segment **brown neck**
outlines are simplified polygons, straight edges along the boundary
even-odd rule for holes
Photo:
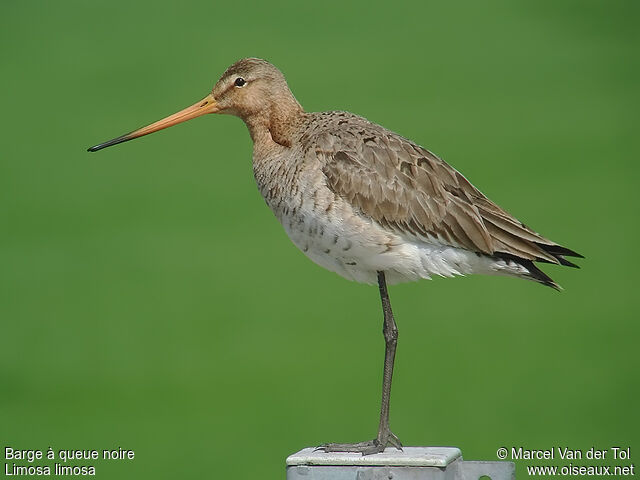
[[[274,142],[285,147],[290,147],[293,142],[296,129],[304,117],[304,111],[293,95],[288,91],[285,93],[269,100],[269,105],[265,108],[257,112],[241,117],[248,128],[253,141],[258,146],[267,145]]]

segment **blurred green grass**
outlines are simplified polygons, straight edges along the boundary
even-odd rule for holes
[[[461,171],[496,202],[545,235],[586,255],[582,270],[546,268],[566,290],[560,294],[525,281],[480,277],[415,283],[390,288],[400,332],[391,417],[392,427],[406,445],[458,445],[468,459],[494,459],[498,446],[604,448],[619,444],[638,452],[638,382],[637,217],[638,5],[630,2],[399,2],[377,6],[367,2],[216,4],[209,2],[33,2],[3,4],[0,34],[3,63],[0,180],[0,306],[2,337],[0,353],[0,443],[23,448],[131,448],[137,458],[128,464],[98,463],[101,478],[166,478],[203,475],[283,478],[285,456],[303,447],[330,441],[359,441],[375,435],[383,348],[377,289],[350,283],[310,263],[290,242],[256,191],[251,173],[251,140],[239,119],[211,116],[90,156],[84,148],[175,112],[205,95],[230,62],[245,56],[265,57],[283,70],[295,95],[307,110],[345,109],[368,117],[431,149]],[[249,449],[255,462],[246,465],[243,454]]]

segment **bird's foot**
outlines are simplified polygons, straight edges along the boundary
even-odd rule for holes
[[[322,450],[326,452],[339,452],[360,453],[363,455],[368,455],[383,452],[387,446],[392,446],[402,451],[402,445],[397,436],[387,429],[386,431],[378,435],[378,437],[370,441],[355,443],[329,443],[318,446],[315,450]]]

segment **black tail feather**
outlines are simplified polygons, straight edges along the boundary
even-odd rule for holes
[[[563,289],[550,277],[539,268],[538,268],[534,262],[557,264],[573,268],[580,268],[579,266],[565,258],[565,256],[583,258],[584,256],[568,248],[555,244],[550,245],[545,243],[533,242],[543,252],[549,255],[545,258],[523,258],[517,255],[501,252],[495,252],[494,257],[514,262],[520,265],[529,272],[523,276],[559,291]]]
[[[560,292],[562,289],[553,279],[536,266],[533,261],[529,260],[518,259],[516,261],[526,268],[529,272],[529,277],[537,282],[550,287]]]
[[[530,278],[542,284],[553,288],[559,292],[563,289],[550,277],[541,270],[530,260],[525,260],[519,259],[518,262],[526,268],[529,272]]]
[[[572,250],[562,246],[558,245],[549,245],[540,243],[536,243],[537,246],[548,253],[556,257],[561,256],[567,256],[571,257],[584,258],[584,256]],[[572,264],[567,266],[574,266]]]
[[[581,267],[576,264],[572,262],[565,259],[562,255],[560,255],[556,256],[561,265],[566,266],[573,268],[579,269]]]
[[[572,250],[562,246],[558,245],[548,245],[544,244],[536,243],[536,245],[546,252],[554,257],[560,265],[566,266],[574,268],[580,268],[578,265],[566,259],[565,256],[575,257],[580,258],[584,258],[584,256]],[[543,261],[542,259],[538,259],[535,261]]]
[[[532,260],[526,259],[510,254],[500,252],[494,255],[496,257],[505,260],[512,261],[526,268],[528,272],[525,277],[552,288],[561,292],[562,289],[553,279],[537,267]],[[553,263],[545,259],[541,261],[545,263]]]

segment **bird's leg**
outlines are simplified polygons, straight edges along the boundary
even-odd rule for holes
[[[378,274],[378,281],[384,318],[383,333],[385,340],[385,353],[380,421],[376,441],[383,446],[383,450],[388,444],[402,450],[402,445],[398,439],[391,431],[389,427],[389,410],[392,379],[394,364],[398,335],[398,329],[394,319],[386,284],[384,272],[380,271]]]
[[[382,452],[389,444],[401,450],[402,446],[399,440],[391,431],[389,427],[389,415],[390,395],[394,363],[398,334],[398,330],[394,318],[388,294],[384,272],[378,271],[378,281],[384,318],[383,331],[385,342],[385,353],[380,421],[377,435],[375,440],[351,444],[331,443],[323,445],[317,448],[329,452],[356,452],[364,455]]]

